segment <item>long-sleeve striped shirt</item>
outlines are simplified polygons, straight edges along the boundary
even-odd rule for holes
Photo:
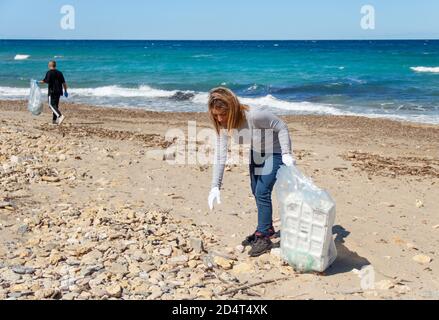
[[[292,154],[292,145],[287,125],[279,118],[267,110],[259,109],[251,109],[245,112],[246,121],[244,121],[243,125],[234,132],[233,137],[235,142],[241,144],[251,142],[251,149],[257,152],[269,154],[273,153]],[[228,145],[228,136],[226,130],[221,130],[220,134],[217,135],[215,151],[212,184],[212,188],[216,187],[220,188],[222,184],[222,180],[227,159]]]

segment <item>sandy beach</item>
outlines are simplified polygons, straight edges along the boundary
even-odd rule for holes
[[[48,110],[36,118],[26,110],[26,101],[0,101],[0,299],[96,299],[109,298],[132,299],[439,299],[439,126],[349,116],[282,116],[289,127],[298,167],[332,195],[338,206],[333,231],[338,252],[336,262],[323,273],[299,274],[279,259],[275,252],[254,259],[236,248],[246,236],[255,230],[257,218],[256,207],[251,193],[247,167],[243,165],[231,166],[225,172],[221,205],[209,212],[207,201],[211,179],[211,166],[171,165],[149,150],[165,149],[170,144],[163,138],[169,128],[187,129],[187,121],[197,121],[198,128],[211,128],[206,113],[165,113],[128,109],[104,108],[75,104],[60,104],[67,118],[62,126],[50,126],[51,115]],[[370,264],[374,272],[374,289],[362,289],[358,270]],[[275,209],[276,225],[279,229],[278,213]]]

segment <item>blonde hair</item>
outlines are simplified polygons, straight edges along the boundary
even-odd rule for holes
[[[208,106],[209,117],[213,124],[218,135],[220,133],[221,125],[215,118],[213,114],[213,109],[217,108],[222,109],[228,112],[228,118],[227,129],[229,133],[233,129],[238,129],[245,120],[245,111],[250,109],[249,107],[240,103],[237,97],[230,89],[223,87],[218,87],[211,90],[209,95]]]

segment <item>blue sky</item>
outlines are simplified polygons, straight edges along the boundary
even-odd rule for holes
[[[84,0],[0,0],[0,39],[186,39],[213,39],[217,40],[232,39],[402,39],[426,38],[439,39],[439,1],[435,0],[410,1],[406,0],[306,0],[301,1],[289,0],[223,0],[219,1],[203,0],[129,0],[122,1]],[[376,30],[363,30],[360,26],[361,14],[360,10],[363,5],[374,5],[376,12]],[[60,21],[63,16],[60,12],[61,7],[68,4],[75,8],[75,30],[63,30],[60,26]]]

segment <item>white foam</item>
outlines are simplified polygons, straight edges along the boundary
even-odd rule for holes
[[[28,96],[30,92],[30,88],[24,88],[6,87],[0,87],[0,99],[7,99],[16,98],[14,99],[24,98]]]
[[[31,56],[29,55],[17,54],[16,56],[15,54],[14,60],[25,60],[29,58]]]
[[[209,94],[207,93],[205,93],[201,92],[203,93],[198,93],[193,97],[192,102],[197,103],[195,104],[200,104],[207,105],[208,101]]]
[[[155,106],[154,98],[169,98],[173,96],[178,92],[191,93],[195,93],[193,91],[161,90],[144,85],[137,88],[126,88],[114,85],[95,88],[89,88],[69,89],[72,99],[77,98],[76,102],[87,103],[99,105],[120,106],[126,107],[133,106],[145,108]],[[372,118],[385,118],[395,120],[416,122],[434,124],[439,124],[439,115],[415,114],[400,115],[393,113],[384,114],[378,113],[367,113],[367,109],[363,112],[354,112],[343,110],[343,106],[338,107],[333,105],[308,102],[293,102],[278,99],[270,94],[263,97],[253,98],[239,98],[242,103],[257,108],[266,108],[277,109],[294,114],[346,115],[353,116],[362,116]],[[197,92],[191,100],[180,102],[169,100],[160,101],[154,109],[157,111],[182,111],[206,110],[209,94],[206,92]],[[30,88],[0,87],[0,100],[28,99]],[[167,106],[165,110],[163,106]]]
[[[192,56],[194,58],[206,58],[214,56],[210,54],[201,54]]]
[[[137,88],[126,88],[115,85],[108,86],[93,88],[86,88],[72,89],[68,91],[74,95],[79,95],[89,97],[134,97],[157,98],[163,98],[170,97],[176,94],[177,92],[176,90],[172,91],[156,89],[150,87],[145,85],[141,86]]]
[[[246,91],[250,91],[257,90],[258,86],[259,85],[255,84],[251,86],[246,89]]]
[[[239,97],[239,99],[242,103],[253,107],[260,108],[274,108],[289,111],[301,113],[329,114],[334,115],[354,115],[354,113],[349,112],[338,109],[329,105],[306,102],[292,102],[281,100],[276,98],[271,95],[265,95],[267,96],[256,98],[245,98]],[[199,93],[194,96],[192,102],[199,104],[207,104],[208,100],[208,93]]]
[[[69,89],[69,93],[73,96],[92,97],[107,97],[118,98],[116,97],[127,98],[136,97],[143,98],[162,98],[171,97],[179,91],[174,90],[174,91],[155,89],[145,85],[137,88],[125,88],[114,85],[111,86],[107,86],[94,88],[75,88]],[[26,97],[29,93],[29,88],[4,87],[0,87],[0,98],[21,98]]]
[[[263,97],[257,98],[240,98],[240,101],[245,104],[252,106],[264,108],[275,108],[287,111],[290,111],[304,113],[328,114],[335,115],[348,115],[352,113],[335,108],[329,105],[306,102],[293,102],[281,100],[276,98],[271,95],[268,95]]]
[[[356,116],[360,116],[369,118],[386,119],[400,121],[404,121],[420,123],[431,124],[439,124],[439,115],[407,115],[385,114],[380,114],[376,113],[368,114],[357,113]]]
[[[239,100],[244,104],[258,108],[273,108],[288,111],[294,114],[308,114],[331,115],[358,116],[373,118],[379,118],[403,121],[407,121],[432,124],[439,124],[439,115],[406,115],[386,114],[370,113],[352,112],[344,110],[328,104],[322,104],[307,102],[291,102],[277,99],[271,95],[266,95],[268,96],[257,98],[245,98],[239,97]],[[194,96],[191,102],[202,105],[206,105],[208,101],[208,93],[199,93]]]
[[[411,67],[410,69],[416,72],[422,72],[435,73],[439,73],[439,67],[429,67],[419,66],[417,67]]]

